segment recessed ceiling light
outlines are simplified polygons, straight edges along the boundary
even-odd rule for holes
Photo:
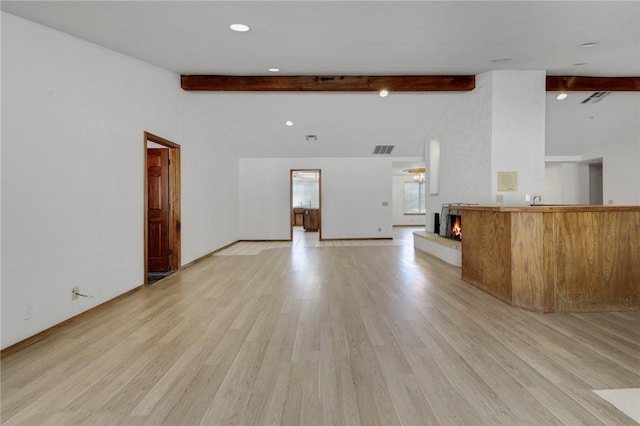
[[[280,71],[280,69],[279,68],[271,67],[273,68],[269,68],[268,71],[271,72],[275,73]]]
[[[389,91],[385,89],[381,89],[383,90],[380,90],[379,95],[380,97],[384,97],[383,98],[388,96],[389,92]]]
[[[575,63],[571,65],[573,66],[584,66],[589,64],[586,62],[579,62],[581,63]]]
[[[580,45],[581,48],[590,48],[595,46],[599,44],[598,42],[588,42]]]
[[[231,30],[238,32],[246,32],[250,30],[250,28],[248,25],[242,24],[231,24],[230,27]]]
[[[291,121],[287,121],[285,122],[286,126],[290,126],[289,127],[293,126],[293,122]]]
[[[563,93],[558,94],[556,98],[558,100],[562,100],[567,98],[568,96],[568,94],[563,92]]]
[[[502,63],[511,61],[513,59],[510,57],[500,57],[492,59],[491,58],[490,62],[495,63]]]

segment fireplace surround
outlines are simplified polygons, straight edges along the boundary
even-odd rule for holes
[[[459,203],[452,203],[450,204],[443,204],[441,212],[439,216],[439,235],[442,237],[462,241],[462,211],[458,208],[461,206],[466,206],[475,205],[477,204]]]

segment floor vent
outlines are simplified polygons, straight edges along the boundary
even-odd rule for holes
[[[373,154],[378,155],[390,154],[392,151],[394,147],[394,145],[376,145]]]
[[[601,101],[602,99],[611,94],[611,92],[609,91],[597,91],[599,92],[595,92],[581,102],[582,104],[589,103],[596,103]]]

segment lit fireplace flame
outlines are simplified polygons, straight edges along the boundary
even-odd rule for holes
[[[455,239],[462,240],[461,220],[460,216],[457,216],[452,226],[451,231],[452,238]]]

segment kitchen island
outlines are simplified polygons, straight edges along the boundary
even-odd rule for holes
[[[459,206],[462,213],[462,279],[467,282],[514,306],[540,312],[588,312],[640,310],[640,206],[574,206],[561,205],[512,207],[492,206]]]

